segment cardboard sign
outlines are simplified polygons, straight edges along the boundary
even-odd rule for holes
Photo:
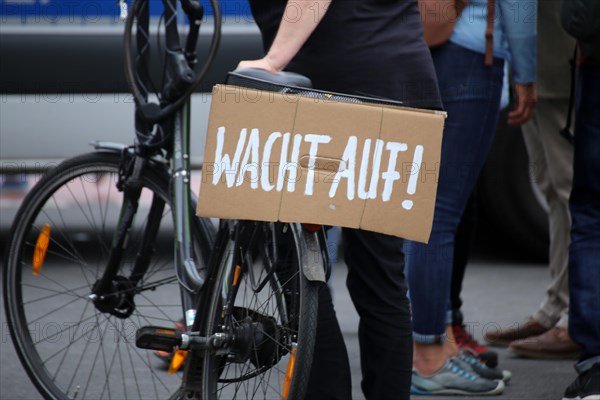
[[[222,85],[216,85],[213,91],[197,212],[201,216],[234,219],[309,223],[356,228],[393,235],[416,241],[427,242],[431,231],[439,171],[442,134],[446,114],[442,112],[362,103],[350,103]]]

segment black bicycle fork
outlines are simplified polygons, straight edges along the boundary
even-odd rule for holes
[[[106,268],[102,276],[93,286],[90,297],[97,309],[102,312],[109,313],[120,318],[128,318],[135,310],[134,297],[139,282],[146,272],[153,254],[155,241],[166,202],[155,194],[149,211],[148,220],[131,274],[127,277],[118,274],[124,255],[134,218],[138,210],[140,196],[142,191],[141,178],[147,160],[141,157],[131,157],[127,155],[128,151],[126,148],[123,152],[117,187],[123,192],[123,201],[117,226],[114,232]]]

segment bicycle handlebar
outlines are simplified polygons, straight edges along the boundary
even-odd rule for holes
[[[148,1],[144,0],[134,1],[125,21],[125,73],[127,81],[137,106],[138,116],[143,119],[145,123],[151,125],[164,121],[180,108],[204,78],[215,58],[220,43],[222,18],[218,0],[210,0],[213,11],[214,31],[206,60],[201,70],[196,74],[193,69],[196,63],[196,48],[201,20],[204,14],[202,5],[196,0],[181,0],[182,7],[190,22],[190,28],[186,40],[185,49],[181,49],[175,16],[177,0],[162,0],[165,7],[165,24],[167,44],[167,70],[168,78],[163,89],[163,98],[160,105],[148,101],[148,93],[139,78],[148,78],[135,75],[146,75],[145,71],[139,71],[135,63],[131,47],[134,19],[138,16],[138,45],[137,54],[146,68],[148,60]]]

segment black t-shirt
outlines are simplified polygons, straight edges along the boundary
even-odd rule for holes
[[[377,96],[403,101],[409,106],[442,109],[434,69],[429,50],[423,38],[417,0],[333,0],[323,19],[300,51],[286,69],[306,75],[312,80],[315,88],[332,91]],[[283,14],[290,21],[297,19],[300,9],[292,4],[286,11],[287,0],[249,0],[253,15],[262,33],[265,50],[269,48],[274,38]],[[324,10],[318,8],[317,1],[308,9],[313,15]]]

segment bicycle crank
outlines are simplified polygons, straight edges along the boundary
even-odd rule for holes
[[[232,339],[230,335],[222,333],[216,333],[209,337],[204,337],[195,332],[185,333],[178,329],[164,327],[150,326],[146,326],[137,330],[136,335],[136,346],[139,348],[169,352],[173,351],[176,347],[182,350],[196,350],[219,349],[224,347],[230,343]]]

